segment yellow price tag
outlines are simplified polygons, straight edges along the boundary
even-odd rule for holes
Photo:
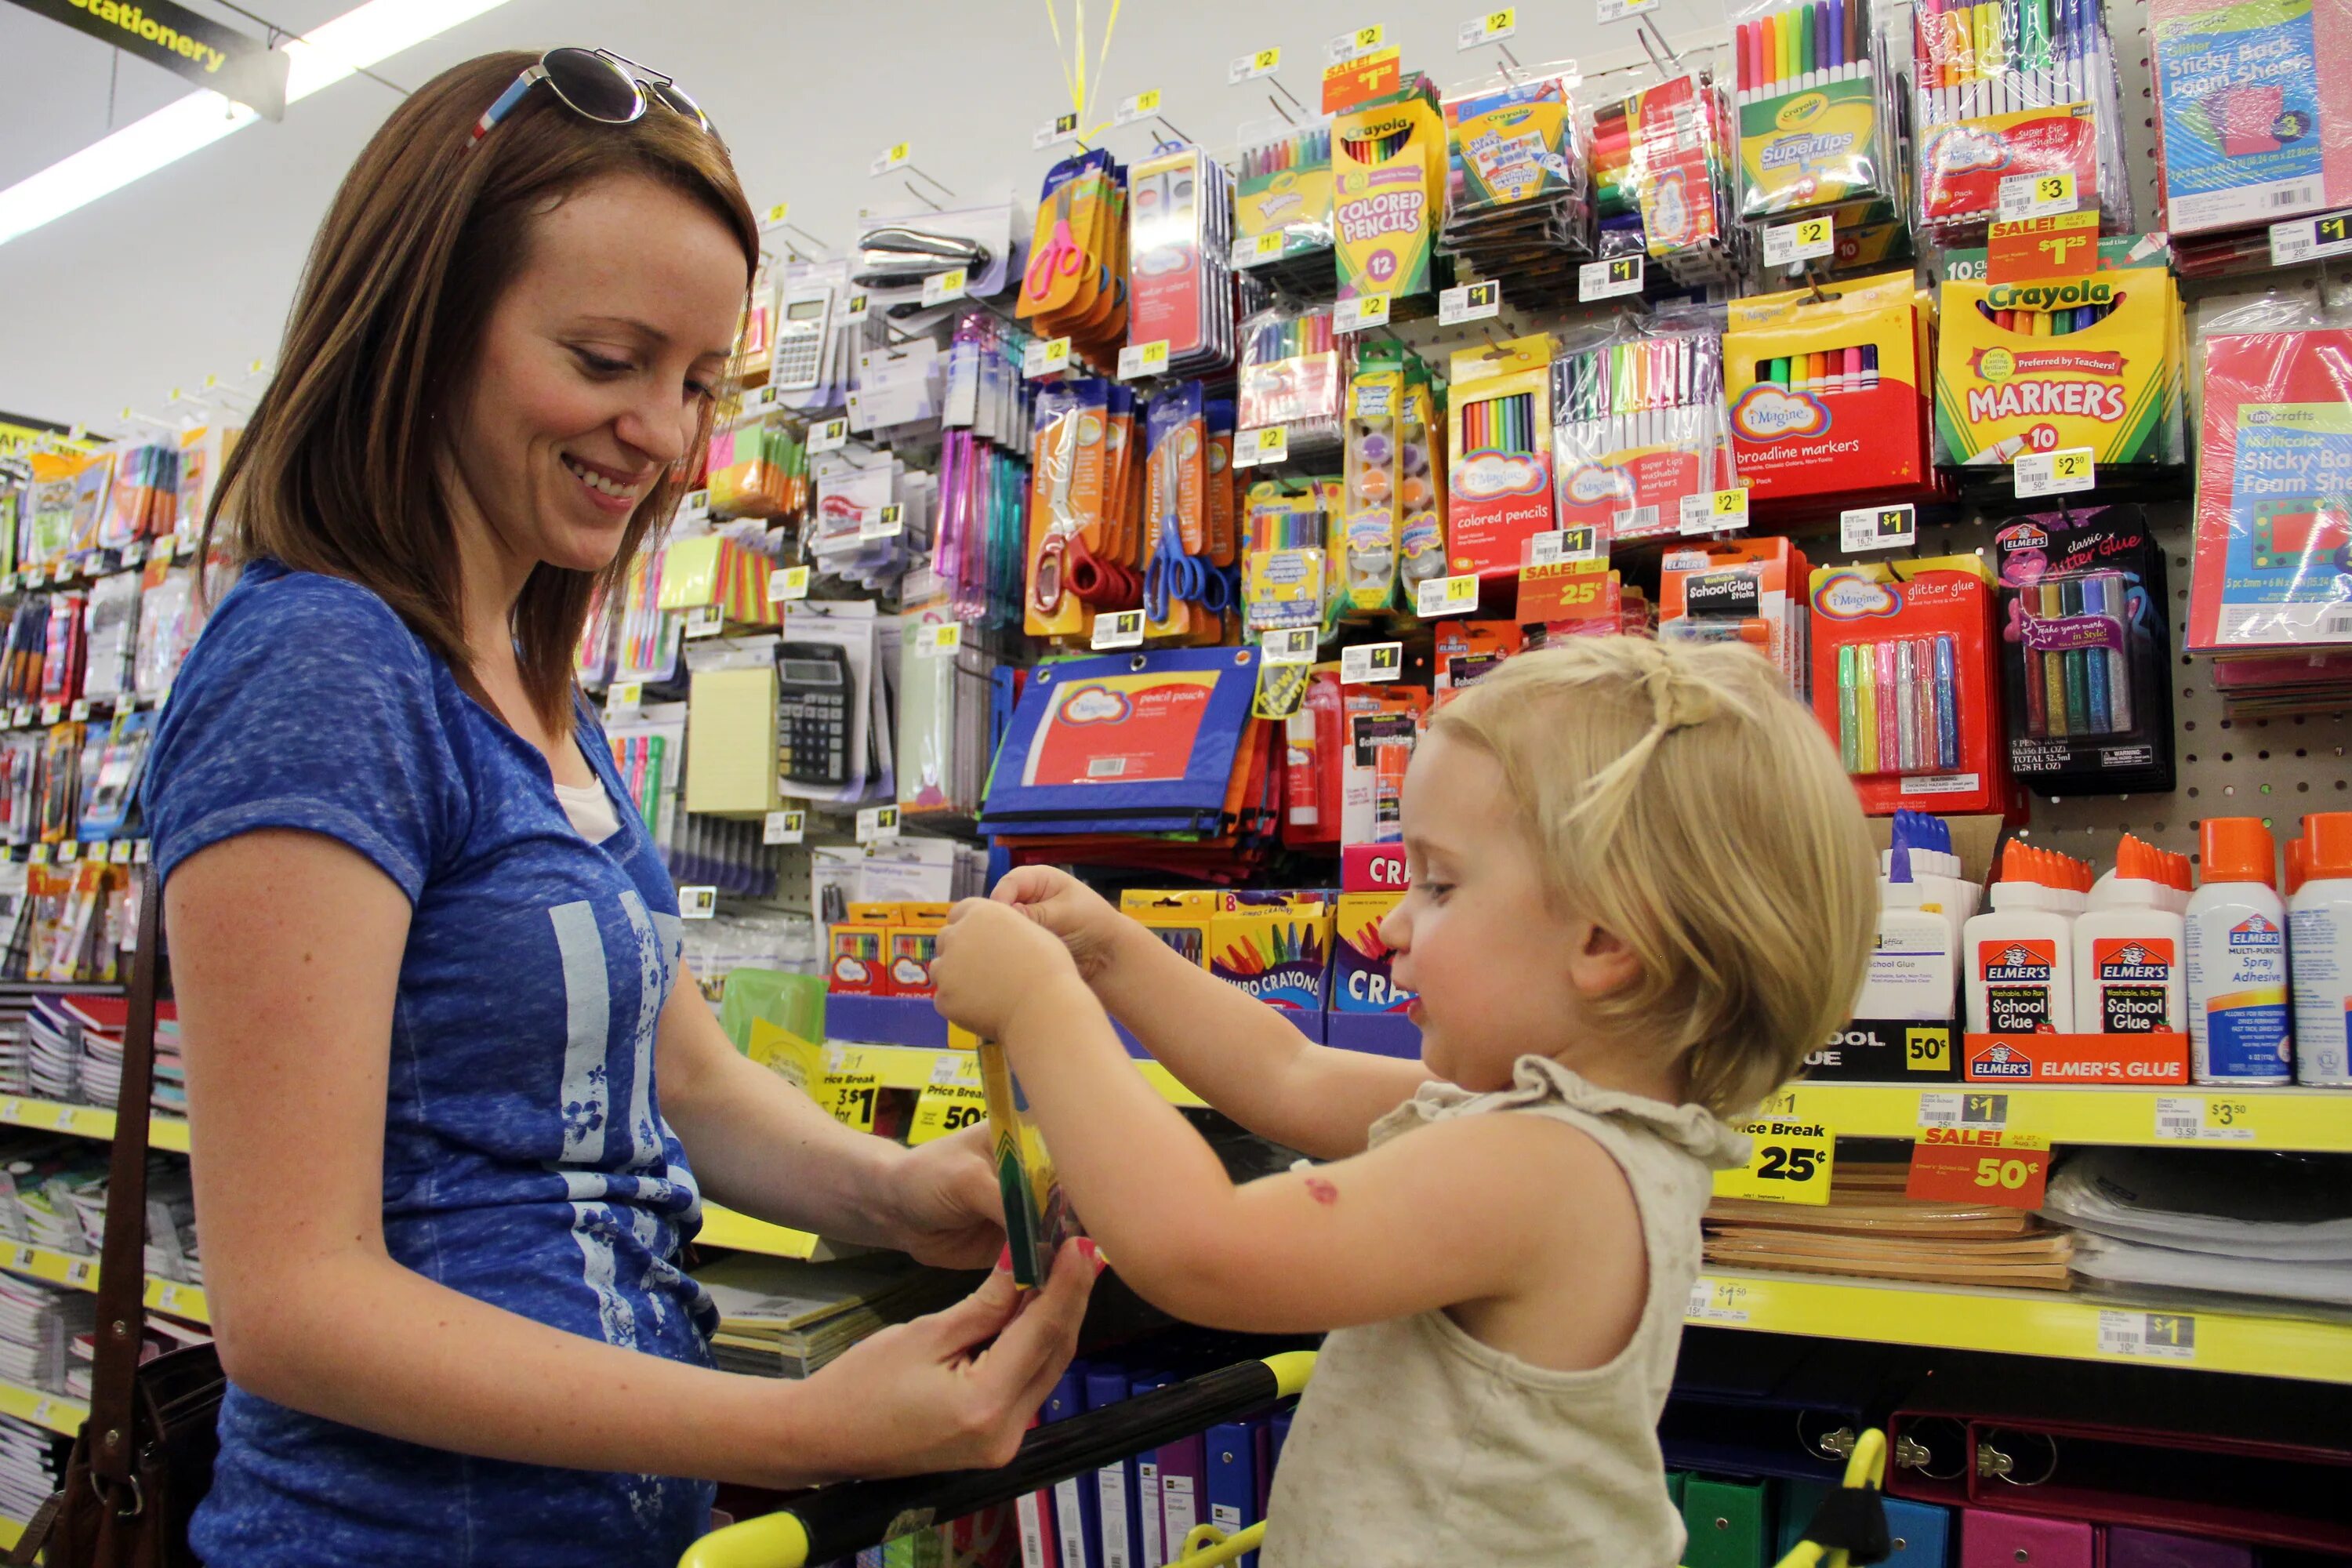
[[[2053,477],[2062,479],[2080,479],[2091,474],[2093,459],[2091,450],[2077,447],[2053,454],[2052,465]]]
[[[1444,581],[1443,597],[1449,610],[1476,605],[1479,595],[1479,579],[1475,574],[1449,577]]]
[[[205,389],[209,390],[215,387],[220,384],[217,374],[207,374],[202,384]]]
[[[811,1098],[845,1126],[868,1133],[873,1130],[880,1088],[875,1073],[833,1072],[826,1075],[811,1091]]]
[[[1750,1162],[1741,1169],[1716,1172],[1713,1188],[1717,1195],[1788,1204],[1825,1205],[1829,1202],[1834,1157],[1834,1136],[1826,1123],[1813,1120],[1775,1117],[1744,1124],[1741,1128],[1753,1140]]]
[[[1155,89],[1139,93],[1136,100],[1136,112],[1139,115],[1150,115],[1158,112],[1162,97],[1160,89]]]
[[[1281,50],[1277,47],[1256,50],[1251,58],[1251,70],[1255,73],[1271,73],[1280,68]]]
[[[1376,50],[1383,46],[1385,36],[1383,25],[1375,24],[1355,29],[1352,37],[1353,47],[1360,53]]]
[[[980,1086],[957,1083],[934,1084],[922,1089],[912,1118],[908,1137],[908,1146],[919,1146],[985,1121],[987,1113],[984,1091]]]
[[[183,400],[184,395],[184,388],[177,386],[173,386],[170,390],[167,401],[175,404]]]
[[[891,145],[887,155],[890,163],[894,165],[905,163],[910,157],[910,142],[901,141]]]
[[[1516,30],[1516,7],[1507,7],[1486,14],[1483,22],[1484,28],[1490,38],[1496,33],[1507,30]]]
[[[782,569],[771,574],[769,597],[772,601],[805,600],[808,595],[811,569],[804,564]]]
[[[1747,490],[1743,488],[1736,487],[1713,492],[1710,508],[1713,516],[1719,517],[1745,516],[1748,510]]]
[[[1828,243],[1831,234],[1831,225],[1828,219],[1815,218],[1801,221],[1798,226],[1798,242],[1801,246],[1811,247]]]
[[[1140,345],[1131,345],[1121,350],[1118,368],[1121,379],[1165,373],[1169,357],[1169,343],[1165,339]]]
[[[1951,1067],[1951,1030],[1944,1025],[1906,1028],[1905,1067],[1907,1071],[1941,1071]]]
[[[777,203],[768,208],[766,214],[766,222],[771,226],[784,223],[789,210],[789,203]]]
[[[264,361],[257,358],[248,362],[248,374],[260,374],[264,369]]]
[[[2063,203],[2072,199],[2074,188],[2074,176],[2068,173],[2056,173],[2040,176],[2035,182],[2034,194],[2036,201],[2045,203]]]

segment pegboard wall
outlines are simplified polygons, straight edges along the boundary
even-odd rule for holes
[[[2210,679],[2210,661],[2178,652],[2187,614],[2192,505],[2183,499],[2145,504],[2151,531],[2166,552],[2178,682],[2174,700],[2177,785],[2172,793],[2033,798],[2026,837],[2105,868],[2112,865],[2116,840],[2126,830],[2162,847],[2196,856],[2198,823],[2208,815],[2264,817],[2279,840],[2294,836],[2305,812],[2352,808],[2352,712],[2231,721]],[[2108,7],[2137,226],[2153,227],[2158,206],[2154,100],[2147,7],[2131,0],[2111,0]],[[1507,309],[1496,321],[1448,328],[1428,321],[1399,325],[1396,334],[1434,363],[1458,350],[1518,335],[1602,321],[1614,307],[1596,304],[1550,315],[1519,315]],[[2184,281],[2193,341],[2201,322],[2252,300],[2293,292],[2316,300],[2324,286],[2334,300],[2352,279],[2327,279],[2315,268],[2202,283]],[[2006,510],[1972,510],[1948,526],[1922,525],[1916,556],[1984,552]],[[1636,47],[1587,62],[1581,92],[1594,96],[1638,85],[1647,62]],[[1724,52],[1718,37],[1669,39],[1693,68],[1717,67]],[[2191,444],[2199,427],[2198,377],[2191,374],[2186,423]],[[2021,502],[2018,510],[2049,510],[2050,501]],[[1908,6],[1896,13],[1907,30]]]

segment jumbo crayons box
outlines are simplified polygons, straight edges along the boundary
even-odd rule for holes
[[[1231,891],[1223,894],[1208,930],[1211,973],[1269,1005],[1313,1012],[1324,1009],[1329,973],[1333,919],[1332,895],[1325,892]]]
[[[1336,961],[1330,1004],[1331,1011],[1348,1013],[1402,1013],[1411,1005],[1414,994],[1395,985],[1391,974],[1395,952],[1380,938],[1380,924],[1404,897],[1403,891],[1341,892],[1336,903]]]
[[[1798,501],[1847,506],[1928,498],[1936,492],[1927,438],[1925,369],[1929,354],[1928,321],[1908,272],[1823,287],[1820,300],[1805,289],[1733,301],[1723,344],[1735,466],[1755,505]]]
[[[2320,62],[2352,58],[2352,0],[2147,0],[2158,110],[2163,226],[2176,236],[2271,222],[2352,203],[2352,76],[2323,70]]]
[[[2171,474],[2182,462],[2183,316],[2163,236],[2113,236],[2097,242],[2097,269],[2082,276],[1995,283],[1988,281],[1985,251],[1950,251],[1942,289],[1936,390],[1937,460],[1958,465],[2006,488],[2006,469],[2021,453],[2089,447],[2104,484],[2112,469],[2148,479]]]

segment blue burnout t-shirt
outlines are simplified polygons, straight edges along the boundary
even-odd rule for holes
[[[257,562],[224,598],[175,679],[144,785],[144,806],[162,875],[203,848],[252,829],[299,829],[331,837],[369,858],[413,904],[392,1025],[383,1178],[383,1236],[394,1261],[461,1293],[563,1331],[681,1362],[706,1364],[715,1310],[677,1261],[700,1223],[700,1198],[678,1142],[661,1116],[654,1076],[656,1026],[677,971],[680,937],[674,890],[639,816],[620,805],[621,832],[592,846],[567,821],[543,756],[461,689],[451,670],[374,593],[353,583]],[[194,1547],[213,1568],[317,1568],[414,1563],[497,1568],[668,1568],[708,1523],[711,1489],[690,1480],[528,1466],[433,1450],[299,1413],[232,1387],[223,1406],[215,1486],[194,1521]],[[580,704],[581,747],[615,803],[626,800],[593,714]]]

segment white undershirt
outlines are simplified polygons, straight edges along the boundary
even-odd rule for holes
[[[620,823],[610,797],[601,782],[583,786],[569,785],[558,781],[553,785],[559,802],[574,829],[589,843],[600,844],[618,831]]]

